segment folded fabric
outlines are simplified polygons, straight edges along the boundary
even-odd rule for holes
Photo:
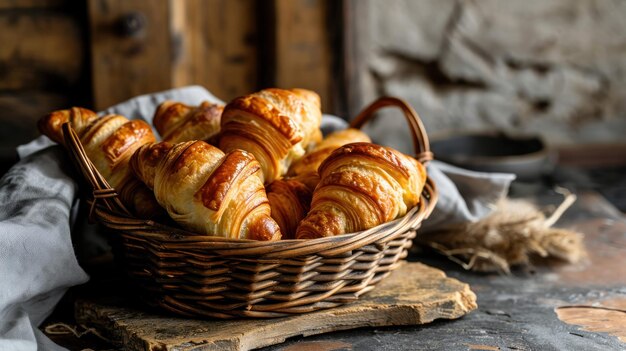
[[[38,344],[41,349],[52,349],[52,344],[36,327],[49,315],[64,292],[71,286],[84,283],[88,278],[76,261],[70,235],[71,215],[76,209],[76,184],[66,171],[70,164],[59,147],[44,136],[18,148],[21,159],[0,181],[0,350],[35,350]],[[494,204],[506,194],[513,175],[472,172],[435,161],[428,166],[429,173],[439,189],[439,201],[430,219],[423,223],[423,230],[434,230],[450,224],[477,220],[490,213]],[[121,114],[133,119],[143,119],[150,122],[157,105],[168,99],[196,105],[205,100],[215,103],[222,102],[200,86],[193,86],[137,97],[100,112]],[[347,122],[337,117],[324,114],[322,129],[326,133],[347,127]]]
[[[75,257],[70,234],[71,216],[77,185],[65,169],[71,165],[58,145],[35,153],[23,159],[8,171],[0,180],[0,350],[36,350],[39,343],[40,349],[51,349],[51,344],[43,345],[48,340],[36,327],[48,316],[68,288],[86,282],[88,278],[87,274],[81,269]]]
[[[510,184],[515,178],[515,174],[501,173],[489,173],[472,171],[453,166],[439,161],[434,160],[427,167],[429,176],[437,186],[439,197],[436,207],[428,220],[424,221],[421,228],[422,232],[441,230],[445,227],[467,222],[475,222],[489,215],[495,209],[497,202],[507,195]]]

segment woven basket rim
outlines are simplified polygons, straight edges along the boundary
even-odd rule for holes
[[[291,257],[290,251],[297,251],[299,255],[318,254],[324,256],[338,255],[371,244],[381,244],[393,240],[407,229],[417,229],[423,220],[429,216],[435,206],[437,194],[432,182],[429,177],[419,204],[408,211],[406,215],[363,231],[312,239],[291,239],[272,241],[261,241],[245,239],[236,239],[216,236],[202,235],[160,223],[114,212],[102,205],[97,205],[94,211],[99,220],[108,227],[120,230],[129,235],[147,237],[165,244],[178,244],[182,247],[189,248],[200,243],[208,245],[223,255],[245,255],[247,250],[253,256],[261,255],[268,258]]]
[[[135,217],[127,217],[127,218],[143,222],[147,225],[158,226],[165,230],[171,231],[173,235],[171,238],[172,241],[197,241],[221,243],[246,244],[267,243],[276,243],[280,242],[291,243],[307,243],[316,242],[333,241],[331,238],[356,236],[361,235],[367,235],[387,227],[396,227],[402,221],[421,214],[420,203],[412,208],[403,216],[368,229],[356,232],[340,234],[339,235],[309,239],[283,239],[272,241],[262,241],[250,239],[238,239],[214,235],[206,235],[188,231],[183,228],[174,227],[152,220],[146,220]],[[184,235],[184,238],[176,238],[176,234]],[[101,211],[107,211],[105,207],[101,207]],[[425,214],[424,219],[429,218]],[[424,210],[429,213],[428,209]]]

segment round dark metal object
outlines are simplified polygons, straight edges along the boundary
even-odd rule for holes
[[[480,134],[471,134],[457,135],[432,141],[431,148],[437,159],[465,168],[479,171],[492,172],[503,172],[516,174],[518,180],[527,181],[534,180],[551,169],[553,162],[552,158],[544,142],[538,136],[520,137],[514,137],[499,133],[484,133]]]

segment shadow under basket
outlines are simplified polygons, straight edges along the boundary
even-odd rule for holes
[[[181,229],[133,217],[119,200],[117,195],[87,157],[78,137],[67,123],[63,127],[66,144],[71,157],[91,187],[87,193],[92,193],[90,216],[106,227],[112,229],[120,248],[121,260],[130,279],[139,289],[142,299],[150,304],[180,315],[196,317],[225,318],[249,317],[260,318],[281,317],[335,307],[355,300],[372,289],[395,269],[406,256],[421,223],[431,212],[437,200],[437,191],[430,178],[426,182],[419,204],[401,218],[361,232],[308,240],[287,240],[271,242],[233,239],[195,234]],[[373,116],[375,111],[383,107],[394,106],[401,108],[411,129],[417,159],[425,163],[432,159],[427,136],[417,113],[401,99],[386,97],[374,102],[355,118],[350,127],[359,128]]]

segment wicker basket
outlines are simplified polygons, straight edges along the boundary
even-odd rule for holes
[[[115,232],[121,247],[122,261],[131,279],[139,287],[143,300],[180,315],[222,318],[245,317],[279,317],[334,307],[357,300],[359,296],[369,291],[399,265],[400,261],[405,258],[422,220],[431,213],[437,198],[437,190],[429,178],[419,205],[409,211],[404,217],[362,232],[309,240],[288,240],[273,242],[238,240],[194,234],[180,229],[133,217],[119,200],[115,191],[107,183],[87,157],[75,132],[66,123],[63,127],[66,142],[72,158],[92,188],[90,216]],[[432,159],[426,134],[417,113],[403,101],[395,98],[381,98],[368,107],[353,121],[352,127],[359,128],[368,121],[376,110],[388,106],[401,107],[411,128],[417,159],[425,163]]]

